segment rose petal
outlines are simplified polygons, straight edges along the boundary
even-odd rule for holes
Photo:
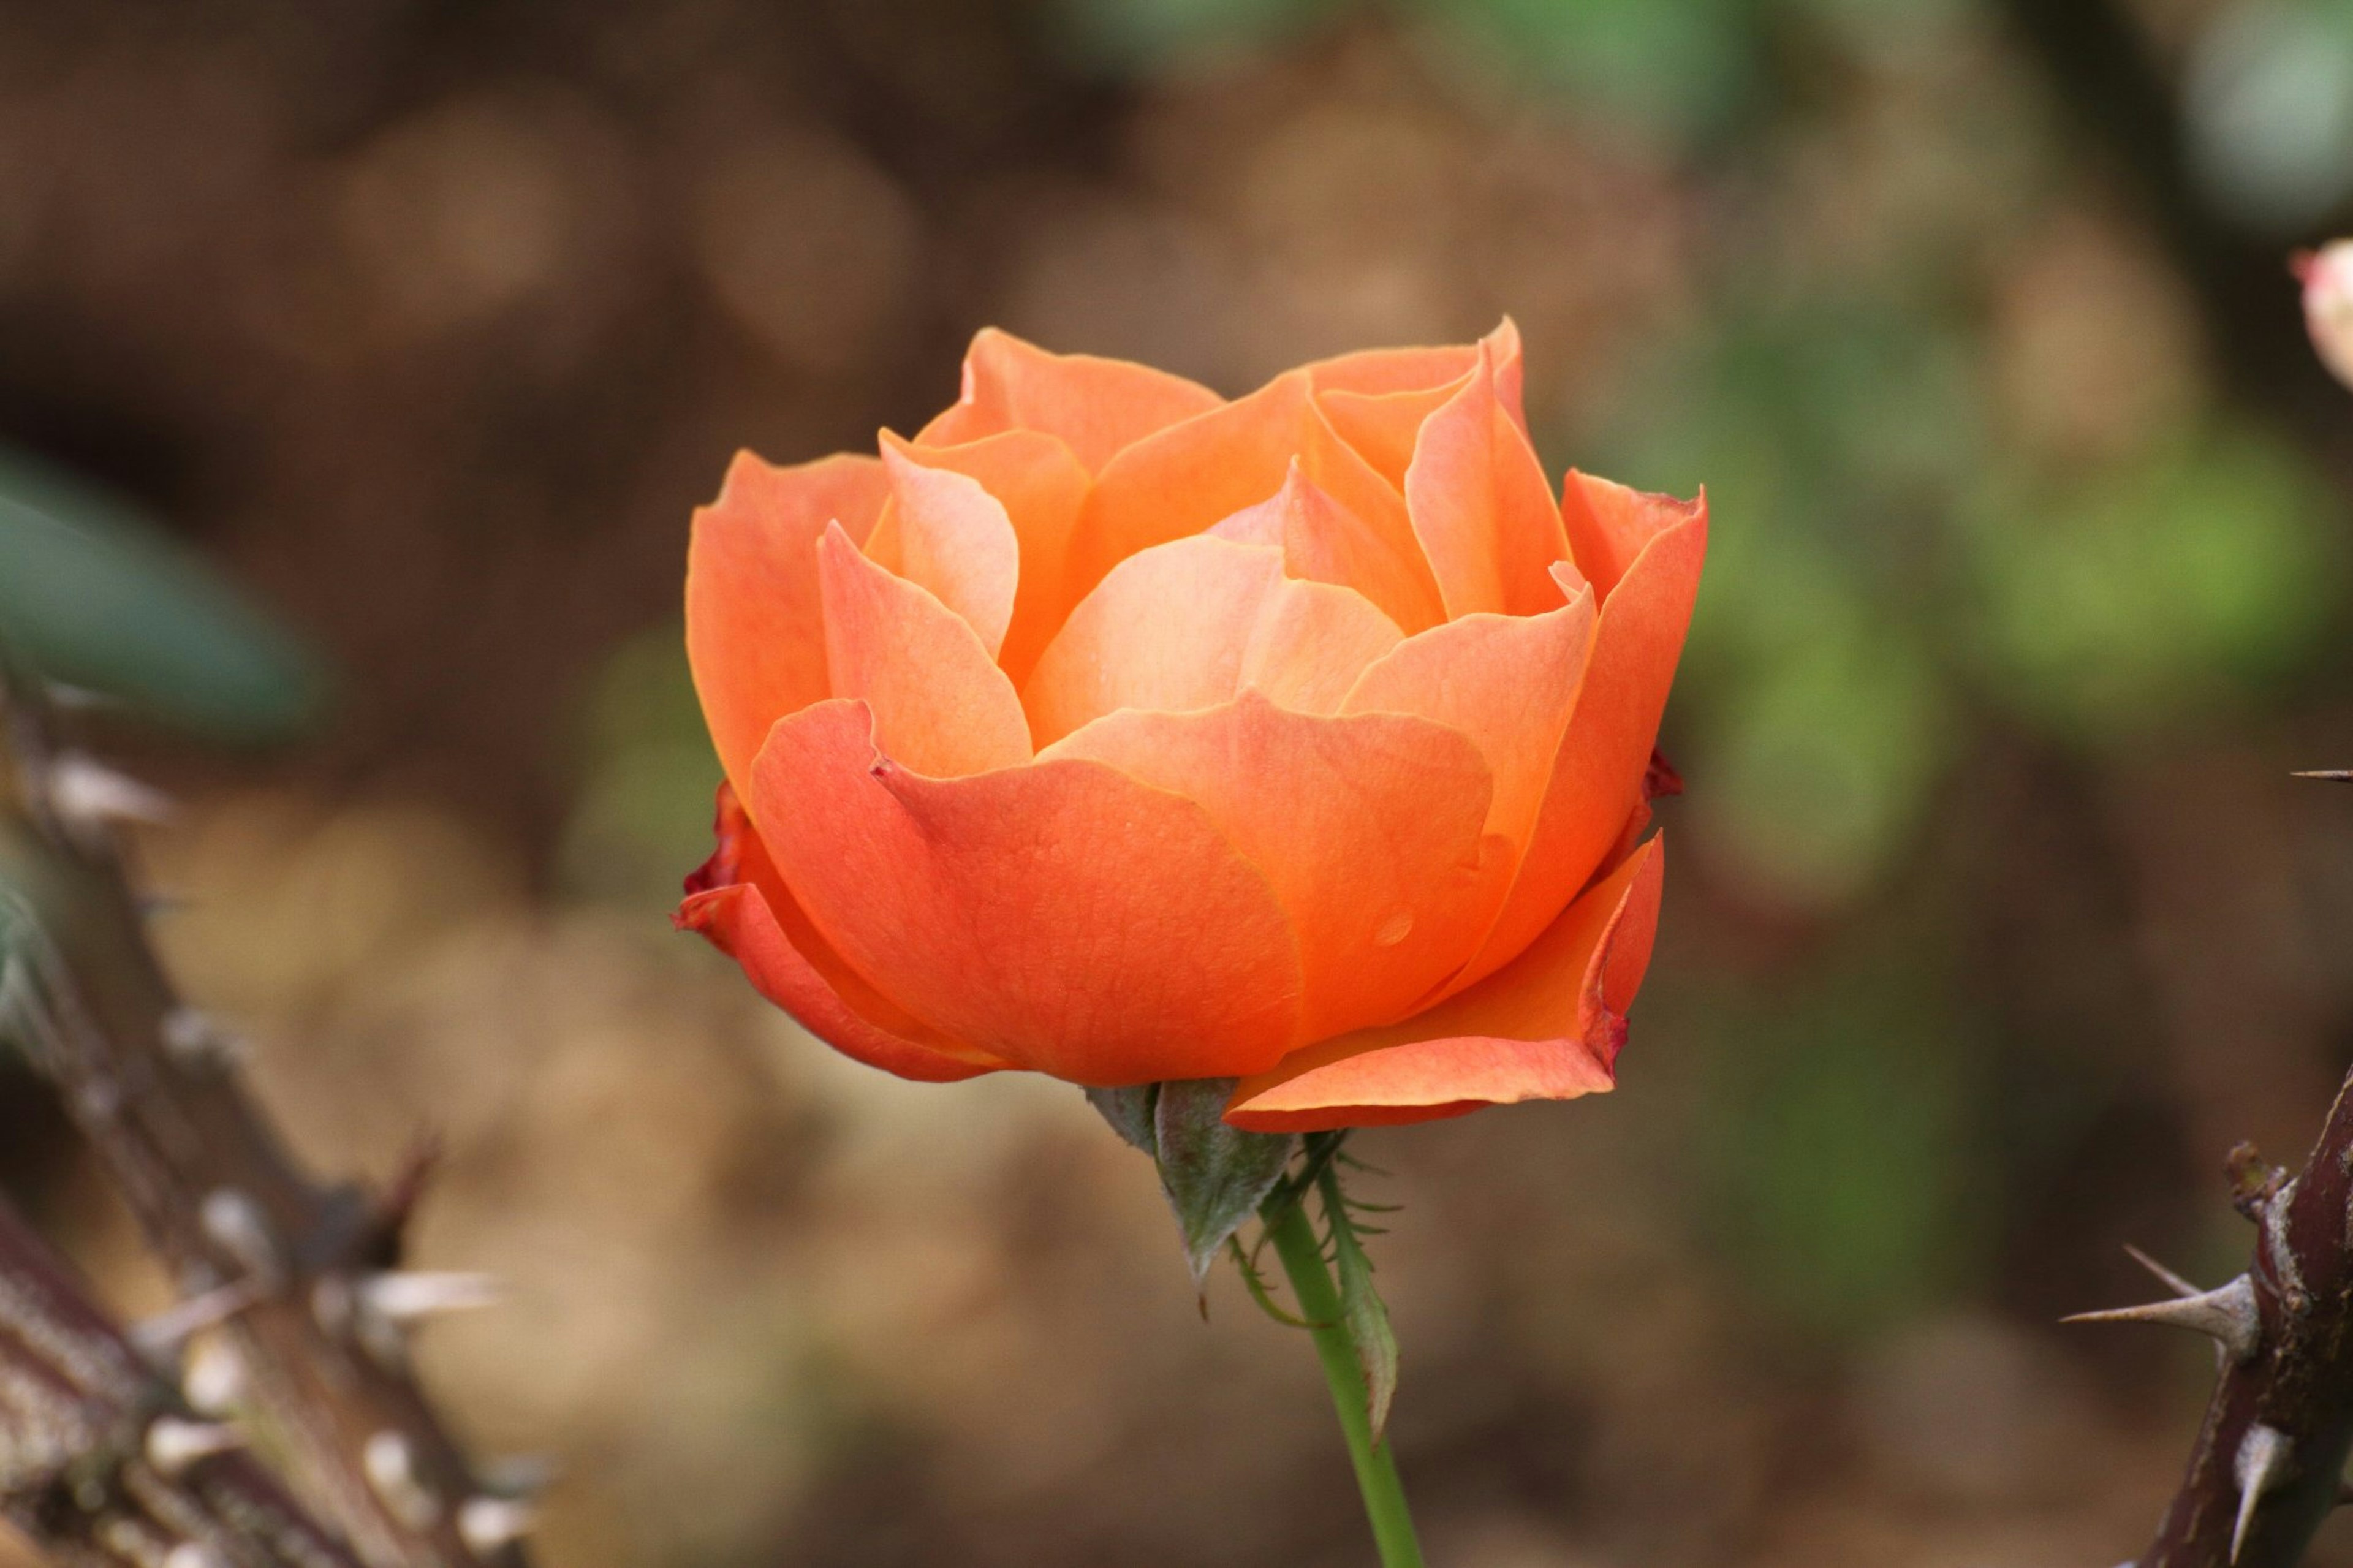
[[[910,773],[875,752],[872,717],[861,703],[828,700],[777,724],[755,763],[754,805],[769,853],[817,929],[850,966],[934,1030],[1019,1066],[1092,1086],[1249,1073],[1271,1065],[1297,1040],[1302,977],[1293,932],[1264,878],[1238,855],[1200,806],[1094,762],[1063,759],[943,782]]]
[[[1361,351],[1314,363],[1305,367],[1318,393],[1338,392],[1376,396],[1402,392],[1422,392],[1458,381],[1475,366],[1481,346],[1486,347],[1496,375],[1497,394],[1507,412],[1525,432],[1527,426],[1523,408],[1523,344],[1515,323],[1506,315],[1480,344]]]
[[[1654,837],[1575,902],[1518,959],[1481,984],[1400,1024],[1328,1040],[1296,1053],[1270,1072],[1245,1079],[1229,1100],[1225,1120],[1236,1127],[1262,1131],[1310,1131],[1433,1120],[1495,1104],[1604,1092],[1614,1085],[1614,1062],[1626,1037],[1626,1016],[1647,968],[1654,940],[1663,868],[1662,841]]]
[[[1162,430],[1122,452],[1100,473],[1082,511],[1071,543],[1071,586],[1081,593],[1092,588],[1117,563],[1157,544],[1194,535],[1278,492],[1295,460],[1301,471],[1369,527],[1418,579],[1427,571],[1403,499],[1333,430],[1312,397],[1307,373],[1294,370],[1236,402]]]
[[[1402,489],[1422,425],[1461,389],[1469,374],[1430,388],[1372,394],[1336,390],[1318,393],[1317,403],[1336,431],[1380,475]]]
[[[1219,395],[1189,380],[1130,362],[1082,354],[1057,354],[987,327],[976,335],[965,359],[960,401],[930,422],[916,438],[923,445],[956,445],[1012,429],[1036,430],[1060,438],[1090,472],[1098,471],[1119,451],[1158,430],[1220,405]]]
[[[1229,704],[1195,713],[1112,712],[1065,738],[1039,758],[1086,757],[1199,804],[1244,858],[1264,874],[1298,936],[1304,986],[1303,1037],[1314,1038],[1396,1017],[1411,1008],[1470,953],[1487,927],[1494,888],[1480,877],[1487,766],[1464,735],[1430,721],[1391,714],[1334,719],[1287,711],[1248,690]]]
[[[1705,552],[1707,520],[1704,507],[1652,539],[1600,608],[1588,667],[1523,864],[1493,931],[1458,983],[1466,986],[1504,965],[1544,928],[1594,873],[1639,801],[1694,603]]]
[[[1458,730],[1476,743],[1495,783],[1485,830],[1510,839],[1516,854],[1526,849],[1577,699],[1593,645],[1596,619],[1591,592],[1580,586],[1569,603],[1538,616],[1472,615],[1408,638],[1365,669],[1340,709],[1345,713],[1384,711],[1419,715]]]
[[[1285,705],[1314,710],[1335,707],[1366,665],[1397,644],[1398,628],[1353,590],[1285,578],[1280,551],[1200,535],[1161,545],[1122,563],[1078,607],[1039,659],[1022,697],[1036,743],[1046,747],[1096,718],[1122,708],[1176,712],[1221,705],[1247,685],[1261,687]]]
[[[687,896],[673,919],[678,928],[695,931],[738,963],[755,989],[821,1039],[851,1058],[918,1081],[953,1081],[1003,1068],[1006,1063],[948,1040],[925,1028],[850,971],[816,932],[778,877],[731,786],[723,782],[719,791],[716,833],[720,845],[709,862],[689,880]]]
[[[1461,390],[1422,424],[1406,479],[1406,498],[1411,523],[1438,583],[1450,618],[1480,612],[1524,615],[1540,613],[1559,604],[1549,568],[1570,558],[1561,518],[1532,447],[1498,398],[1491,353],[1482,345],[1478,364]]]
[[[956,446],[913,445],[886,430],[881,441],[912,461],[966,475],[979,482],[1004,508],[1018,539],[1018,576],[1009,626],[997,660],[1018,686],[1073,602],[1067,589],[1069,540],[1091,479],[1061,440],[1035,430],[1011,430]]]
[[[1006,508],[975,479],[947,468],[923,465],[886,439],[881,449],[892,497],[865,549],[870,557],[907,581],[925,589],[970,625],[993,659],[998,653],[1009,625],[1021,566],[1018,539]]]
[[[839,521],[853,542],[865,541],[888,492],[888,481],[879,460],[843,454],[797,467],[776,468],[745,451],[733,459],[717,500],[695,512],[689,554],[686,593],[686,642],[693,679],[721,763],[739,790],[747,788],[752,760],[776,719],[829,696],[816,545],[829,522]]]
[[[1022,764],[1031,758],[1028,726],[1012,684],[995,664],[970,624],[925,589],[895,575],[864,555],[839,527],[831,527],[818,544],[828,667],[834,697],[860,700],[872,710],[879,745],[902,766],[935,777],[951,777]]]
[[[1571,468],[1564,482],[1561,507],[1565,529],[1580,570],[1604,601],[1651,541],[1668,529],[1705,511],[1704,492],[1692,500],[1636,490]]]
[[[1443,615],[1424,566],[1417,557],[1401,557],[1390,542],[1303,473],[1294,460],[1280,489],[1272,498],[1231,515],[1208,531],[1209,535],[1242,543],[1272,544],[1283,549],[1285,571],[1289,576],[1354,588],[1399,626],[1423,628],[1438,624]]]

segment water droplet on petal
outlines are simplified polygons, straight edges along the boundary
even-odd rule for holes
[[[1413,912],[1408,909],[1398,909],[1386,918],[1377,929],[1374,937],[1375,943],[1381,947],[1392,947],[1404,941],[1410,932],[1414,923]]]

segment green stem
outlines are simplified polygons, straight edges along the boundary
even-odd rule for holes
[[[1376,1447],[1370,1437],[1366,1389],[1342,1314],[1340,1297],[1323,1260],[1320,1244],[1304,1211],[1304,1193],[1266,1219],[1266,1234],[1281,1260],[1311,1331],[1338,1415],[1383,1568],[1422,1568],[1423,1562],[1392,1451],[1386,1440]]]

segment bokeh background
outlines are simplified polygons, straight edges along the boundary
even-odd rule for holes
[[[685,524],[739,446],[789,461],[913,427],[953,396],[963,341],[993,321],[1055,347],[1145,357],[1235,394],[1306,356],[1521,324],[1546,460],[1713,500],[1715,552],[1665,742],[1692,788],[1664,812],[1677,854],[1663,935],[1615,1096],[1364,1137],[1398,1214],[1377,1255],[1407,1352],[1394,1440],[1445,1568],[2024,1568],[2113,1563],[2141,1546],[2186,1451],[2209,1375],[2203,1346],[2055,1318],[2147,1295],[2123,1242],[2219,1280],[2246,1252],[2218,1166],[2237,1138],[2296,1159],[2353,1048],[2353,795],[2286,773],[2353,762],[2353,399],[2311,361],[2284,258],[2353,222],[2353,7],[2308,0],[386,0],[55,4],[0,4],[0,626],[62,679],[130,698],[97,734],[185,803],[144,847],[184,980],[250,1033],[261,1089],[317,1163],[383,1176],[420,1128],[446,1142],[424,1261],[504,1274],[510,1305],[431,1331],[428,1379],[479,1446],[560,1461],[543,1549],[559,1568],[1360,1564],[1368,1553],[1309,1348],[1220,1280],[1200,1321],[1150,1173],[1065,1088],[1031,1079],[916,1088],[834,1059],[665,920],[681,874],[703,855],[712,782],[678,644]],[[33,1082],[0,1068],[0,1176],[129,1311],[161,1298],[128,1223]],[[2353,1563],[2341,1521],[2315,1561]]]

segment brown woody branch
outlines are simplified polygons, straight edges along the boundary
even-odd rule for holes
[[[4,1202],[0,1202],[0,1512],[69,1568],[361,1568],[343,1542],[296,1503],[264,1468],[238,1447],[229,1429],[197,1416],[86,1294],[68,1268]]]
[[[2353,1076],[2348,1076],[2304,1170],[2293,1177],[2263,1168],[2247,1145],[2233,1151],[2231,1164],[2239,1205],[2258,1226],[2253,1262],[2247,1273],[2217,1290],[2095,1317],[2135,1319],[2198,1329],[2216,1340],[2220,1377],[2184,1476],[2140,1568],[2290,1568],[2301,1560],[2315,1531],[2340,1499],[2341,1473],[2353,1441]]]
[[[290,1479],[371,1568],[522,1568],[518,1504],[484,1494],[469,1463],[421,1394],[406,1360],[404,1321],[437,1306],[459,1304],[480,1288],[463,1279],[396,1273],[409,1190],[385,1204],[352,1185],[322,1185],[298,1166],[240,1083],[232,1051],[217,1030],[176,996],[151,945],[116,844],[113,819],[142,806],[138,790],[57,745],[43,696],[24,676],[0,670],[0,1026],[19,1036],[120,1185],[185,1300],[233,1290],[241,1303],[221,1326],[218,1369],[287,1467]]]

